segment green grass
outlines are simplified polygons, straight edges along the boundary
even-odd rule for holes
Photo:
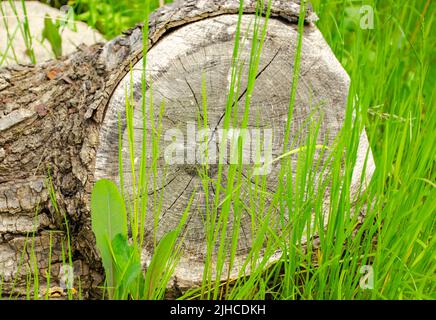
[[[5,61],[19,63],[16,51],[12,44],[17,35],[21,34],[26,50],[27,55],[30,63],[34,64],[39,63],[34,51],[34,43],[41,43],[47,51],[51,51],[53,59],[62,56],[62,32],[66,27],[74,32],[77,32],[74,21],[82,21],[88,24],[92,28],[97,30],[108,40],[113,38],[128,29],[133,27],[138,23],[143,21],[146,14],[146,7],[143,0],[104,0],[100,1],[90,0],[61,0],[41,1],[62,10],[66,9],[65,17],[53,20],[48,14],[44,20],[44,28],[41,34],[36,37],[32,37],[29,27],[29,14],[24,0],[22,0],[17,3],[11,0],[0,0],[0,3],[10,6],[13,15],[17,22],[17,26],[13,31],[8,25],[4,8],[0,5],[1,24],[1,28],[5,28],[7,40],[7,45],[4,52],[0,52],[0,67],[4,65]],[[158,8],[160,4],[164,0],[149,0],[150,10]],[[22,8],[23,12],[22,17],[18,13],[17,8]],[[166,0],[167,4],[172,0]],[[31,15],[36,14],[31,11]]]
[[[242,174],[242,163],[219,166],[217,179],[209,178],[207,164],[200,173],[207,198],[208,184],[213,184],[216,192],[212,203],[208,203],[205,218],[207,249],[202,286],[184,294],[184,299],[436,299],[436,265],[435,214],[436,210],[434,134],[436,130],[436,76],[435,5],[429,1],[355,1],[313,0],[312,4],[320,19],[316,24],[352,79],[344,127],[335,144],[327,149],[315,143],[320,123],[308,119],[309,133],[305,138],[304,146],[295,145],[295,137],[286,136],[292,147],[283,149],[283,156],[272,161],[280,161],[282,168],[276,191],[268,193],[263,176],[256,176],[254,188],[250,188],[248,204],[240,200],[241,192],[251,183]],[[107,242],[109,247],[117,245],[119,250],[108,255],[118,275],[106,284],[110,298],[159,299],[164,298],[165,288],[179,255],[183,238],[183,218],[176,231],[155,242],[155,254],[145,275],[135,269],[144,238],[143,228],[146,215],[158,216],[161,202],[159,195],[148,196],[150,174],[156,184],[156,162],[159,155],[160,120],[165,106],[156,114],[143,103],[140,110],[133,110],[132,92],[126,92],[126,115],[131,161],[125,164],[120,157],[121,187],[124,166],[139,174],[131,190],[120,189],[120,196],[126,205],[126,226],[132,233],[131,243],[126,244],[126,235],[114,244],[115,236]],[[138,11],[139,1],[96,2],[82,0],[74,4],[83,11],[80,18],[99,28],[108,38],[113,37],[127,27],[144,20],[144,8]],[[356,201],[350,198],[349,188],[359,135],[364,125],[374,154],[376,170],[369,186]],[[242,69],[238,59],[240,43],[247,36],[242,34],[236,39],[224,124],[226,129],[237,123],[246,128],[250,105],[249,98],[244,106],[242,118],[236,119],[235,102],[239,94]],[[253,245],[240,272],[240,279],[221,283],[218,279],[230,273],[223,262],[234,263],[243,210],[251,216]],[[147,150],[147,129],[152,132],[152,167],[145,170],[146,153],[142,151],[139,168],[134,162],[133,112],[143,113],[144,126],[142,150]],[[248,90],[253,90],[266,27],[258,17],[253,23],[253,41],[248,72]],[[373,6],[375,16],[374,29],[360,29],[358,9],[364,4]],[[298,41],[290,99],[288,120],[292,121],[298,75],[299,56]],[[374,273],[373,289],[360,288],[364,266],[370,266]],[[203,124],[199,116],[198,126],[207,124],[207,86],[203,83],[202,106]],[[320,180],[318,192],[313,188],[319,177],[311,173],[316,166],[318,172],[328,172],[327,178]],[[316,236],[320,239],[316,248],[310,241],[305,247],[299,240],[304,236],[308,239]],[[279,261],[271,266],[267,259],[278,250],[283,253]],[[330,155],[328,163],[319,163],[315,155],[320,152]],[[235,223],[229,240],[225,237],[229,218]],[[290,156],[298,160],[293,175],[289,170]],[[353,212],[366,211],[365,219],[360,223]],[[332,199],[326,208],[323,192],[328,189]],[[218,263],[212,263],[212,253],[217,244]],[[221,177],[224,170],[228,174],[226,185],[222,185]],[[155,266],[169,263],[166,273]],[[323,223],[326,210],[329,214],[326,229]],[[116,263],[119,256],[128,257],[123,263]],[[148,213],[147,208],[151,202],[155,209]],[[143,75],[143,96],[147,89]],[[175,235],[181,235],[181,241],[174,240]],[[174,256],[168,253],[177,246]]]
[[[62,235],[61,239],[61,260],[63,267],[67,266],[73,269],[73,252],[71,248],[72,244],[70,233],[70,228],[67,215],[59,209],[56,197],[56,193],[49,173],[46,185],[52,206],[55,214],[59,216],[64,222],[63,230],[53,230],[49,231],[48,259],[45,274],[40,274],[38,258],[41,253],[35,250],[36,230],[27,233],[24,239],[24,243],[20,253],[18,251],[19,259],[16,272],[13,279],[12,286],[9,290],[9,294],[7,298],[10,300],[16,299],[39,300],[43,299],[47,300],[51,298],[49,290],[53,287],[59,288],[57,281],[53,284],[51,281],[53,269],[52,260],[54,246],[53,241],[53,234],[57,233]],[[77,277],[73,280],[76,281],[75,285],[78,289],[71,287],[65,288],[65,299],[72,300],[82,297],[80,277]],[[24,292],[16,286],[24,275],[26,288]],[[3,293],[3,285],[4,277],[1,273],[0,278],[0,297],[6,297]],[[35,226],[38,226],[38,207],[35,212]],[[40,286],[42,281],[43,286]]]
[[[434,137],[430,134],[436,130],[434,81],[436,77],[435,70],[435,8],[431,1],[399,1],[365,2],[375,7],[375,30],[361,30],[356,22],[347,17],[346,12],[352,5],[359,6],[360,2],[345,2],[314,1],[314,6],[321,18],[318,26],[352,79],[351,97],[358,97],[359,113],[365,123],[374,154],[377,167],[369,193],[375,200],[373,209],[369,211],[359,235],[367,233],[366,242],[362,242],[362,248],[347,248],[343,251],[350,259],[362,256],[368,257],[375,271],[375,289],[367,292],[355,292],[357,298],[409,298],[422,299],[435,297],[435,218],[435,169]],[[334,273],[329,272],[329,278],[335,275],[334,282],[328,286],[332,293],[325,297],[354,297],[350,288],[348,293],[339,290],[341,284],[350,285],[349,276],[340,276],[345,272],[338,267]],[[369,244],[372,236],[376,236],[376,245]]]
[[[208,203],[205,222],[207,246],[202,286],[185,294],[182,298],[225,299],[398,299],[406,298],[423,299],[434,298],[434,200],[434,154],[431,147],[434,141],[427,135],[435,130],[435,114],[431,106],[434,101],[433,77],[430,60],[435,48],[430,46],[430,37],[433,26],[432,6],[424,16],[425,2],[417,3],[414,8],[394,3],[374,4],[376,21],[374,30],[359,29],[359,18],[351,13],[360,7],[358,2],[314,2],[314,7],[321,18],[318,26],[352,79],[345,124],[336,144],[329,151],[331,162],[322,165],[316,161],[315,150],[324,148],[315,143],[320,124],[309,120],[312,129],[306,140],[306,145],[293,150],[284,149],[281,158],[282,168],[289,168],[289,156],[296,154],[298,159],[294,179],[282,179],[293,174],[288,169],[282,169],[276,192],[269,195],[262,178],[258,178],[248,206],[239,199],[241,190],[250,182],[243,178],[241,163],[227,166],[219,166],[217,180],[208,177],[206,164],[202,176],[204,189],[208,198],[208,184],[212,182],[216,191],[213,203]],[[374,150],[377,169],[369,187],[356,202],[350,198],[349,185],[356,157],[357,141],[364,125]],[[240,226],[240,215],[244,209],[252,215],[253,245],[241,270],[239,280],[223,283],[218,280],[231,269],[224,267],[226,261],[234,262]],[[238,124],[244,129],[250,109],[250,100],[245,101],[243,118],[236,120],[235,105],[242,69],[238,63],[239,41],[237,36],[233,58],[233,70],[223,128]],[[254,20],[253,41],[248,72],[248,91],[253,90],[268,18],[263,25],[258,18]],[[322,180],[321,190],[330,189],[331,203],[325,209],[323,193],[313,190],[315,176],[309,174],[313,167],[329,171],[328,179]],[[297,50],[288,118],[292,122],[298,75],[301,40],[296,44]],[[367,265],[374,271],[374,288],[362,289],[360,284]],[[306,247],[299,242],[302,236],[309,238],[319,236],[319,247],[315,248],[310,241]],[[207,121],[207,90],[204,84],[202,99],[203,122]],[[269,266],[268,259],[278,249],[284,254],[277,264]],[[229,241],[226,237],[231,210],[235,224]],[[367,211],[361,226],[355,231],[360,223],[352,212]],[[133,131],[129,131],[130,154],[133,158]],[[326,209],[329,215],[327,228],[323,224],[323,215]],[[217,262],[212,264],[212,252],[217,245]],[[221,175],[224,170],[227,174],[226,186],[221,184]],[[151,109],[144,113],[145,117],[156,118]],[[282,233],[277,233],[275,222],[281,224]],[[155,160],[159,151],[157,146],[152,149]],[[137,189],[133,191],[133,199],[142,192]],[[155,206],[160,210],[159,199],[154,198]],[[132,171],[138,170],[132,160],[130,164]],[[127,104],[128,118],[132,118],[131,109]],[[159,141],[159,129],[157,135],[153,141]],[[290,139],[288,129],[284,139]],[[133,212],[139,209],[133,205]]]
[[[129,28],[133,27],[136,23],[143,22],[146,14],[147,7],[144,0],[102,0],[98,1],[92,0],[68,0],[68,5],[72,6],[77,14],[76,18],[99,30],[105,37],[109,39],[114,37]],[[159,7],[160,0],[150,0],[148,3],[151,11]],[[165,0],[165,3],[173,2],[170,0]]]
[[[17,21],[18,25],[17,30],[11,31],[8,27],[6,20],[5,13],[3,7],[3,3],[0,3],[0,13],[2,16],[3,24],[6,31],[7,37],[7,43],[10,44],[15,37],[19,30],[21,34],[25,45],[27,55],[28,55],[31,63],[34,64],[36,63],[36,59],[35,54],[33,48],[33,39],[30,33],[28,15],[25,2],[24,0],[21,0],[20,5],[23,11],[23,15],[22,19],[18,16],[17,6],[15,2],[11,0],[6,1],[9,5]],[[15,61],[17,61],[16,54],[13,47],[10,45],[8,45],[0,60],[0,66],[2,65],[7,56],[8,51],[11,50]]]

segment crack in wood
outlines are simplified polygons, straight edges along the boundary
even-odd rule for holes
[[[280,47],[270,60],[258,73],[255,78],[257,80],[262,74],[271,64],[275,59],[281,50],[281,47]],[[232,110],[235,106],[237,102],[238,104],[246,94],[248,90],[248,87],[246,87],[243,92],[242,92],[238,98],[238,100],[233,102],[232,106]],[[226,110],[220,117],[216,125],[212,134],[212,139],[221,122],[225,115]]]

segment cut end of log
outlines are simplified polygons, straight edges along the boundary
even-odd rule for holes
[[[214,196],[214,185],[204,185],[199,171],[204,167],[198,157],[200,129],[204,126],[213,136],[207,144],[210,149],[219,149],[218,137],[224,133],[223,117],[232,80],[233,52],[240,1],[235,0],[187,0],[162,7],[150,16],[147,62],[147,96],[142,96],[142,30],[140,25],[108,43],[85,47],[59,61],[52,61],[36,66],[14,66],[0,70],[0,271],[5,281],[3,292],[26,290],[26,272],[33,272],[30,255],[24,257],[25,269],[19,270],[20,257],[27,232],[35,232],[39,274],[43,278],[46,273],[48,254],[47,242],[53,237],[53,265],[60,267],[60,249],[65,238],[64,220],[59,212],[65,213],[70,225],[74,260],[85,291],[95,287],[102,281],[102,270],[90,222],[90,194],[95,180],[109,178],[119,183],[118,148],[120,126],[123,149],[121,157],[125,163],[130,163],[129,138],[126,116],[126,95],[132,94],[132,103],[135,107],[133,125],[136,167],[140,158],[144,125],[161,129],[162,134],[156,142],[162,151],[174,146],[174,152],[162,153],[153,165],[153,157],[147,157],[146,166],[155,170],[149,182],[149,196],[161,199],[160,209],[154,204],[149,204],[145,227],[145,244],[142,256],[145,265],[150,262],[156,240],[177,226],[188,203],[192,199],[187,222],[183,231],[184,238],[183,253],[170,285],[185,289],[197,285],[202,281],[206,248],[204,221],[207,214],[205,209]],[[248,77],[256,0],[243,1],[240,49],[237,65],[242,76],[236,92],[239,107],[235,114],[241,120],[244,116],[244,106],[250,92],[250,112],[247,117],[247,127],[251,141],[271,133],[271,160],[282,156],[298,32],[296,24],[300,12],[299,1],[272,0],[271,14],[253,90],[248,90]],[[306,13],[300,71],[291,132],[297,146],[302,146],[308,133],[307,120],[320,121],[317,144],[332,145],[343,125],[350,79],[313,23],[317,16],[309,8]],[[234,279],[241,275],[241,268],[252,245],[251,214],[242,209],[236,255],[232,267],[226,261],[221,279]],[[364,189],[374,170],[374,163],[365,132],[363,130],[350,189],[351,196],[355,197]],[[278,161],[268,166],[266,181],[267,192],[275,193],[280,166]],[[254,148],[252,142],[242,153],[245,159],[243,173],[248,177]],[[250,179],[239,191],[241,205],[250,202]],[[51,203],[46,181],[49,172],[52,179],[58,208]],[[131,188],[134,172],[124,171],[124,185],[127,191]],[[217,163],[209,163],[207,173],[213,180],[218,174]],[[232,236],[234,214],[230,210],[226,234]],[[152,154],[152,130],[147,130],[147,155]],[[145,122],[139,109],[145,97],[148,118]],[[281,252],[270,253],[270,264],[278,259]],[[183,137],[181,148],[173,139],[181,133]],[[229,175],[224,171],[221,183],[225,186]],[[212,249],[212,265],[216,260],[216,245]],[[204,91],[207,99],[207,116],[204,112]],[[275,223],[277,217],[271,217],[271,225]]]
[[[217,155],[225,110],[231,80],[232,58],[238,18],[236,14],[228,14],[190,23],[163,37],[152,47],[147,56],[147,70],[148,88],[146,97],[142,97],[142,60],[138,62],[119,84],[108,105],[100,136],[100,145],[96,158],[96,178],[108,178],[119,182],[118,152],[119,124],[122,131],[122,157],[125,164],[130,162],[129,138],[126,121],[126,96],[132,96],[136,107],[133,120],[135,160],[141,159],[143,124],[144,116],[140,110],[142,99],[146,98],[147,115],[153,114],[155,119],[147,119],[147,169],[152,170],[152,128],[161,125],[162,134],[158,142],[162,154],[157,159],[157,172],[151,174],[149,195],[161,199],[162,210],[155,215],[155,203],[148,206],[143,259],[146,264],[152,259],[155,235],[159,239],[166,233],[176,228],[191,199],[192,203],[184,237],[183,255],[175,270],[174,279],[179,287],[182,283],[188,287],[201,283],[206,256],[206,233],[204,224],[207,204],[213,202],[215,190],[211,184],[206,191],[199,173],[202,167],[197,161],[198,141],[190,145],[190,133],[196,140],[202,127],[197,124],[207,118],[207,128],[216,138],[208,146],[210,153]],[[343,124],[349,84],[349,78],[317,29],[309,25],[304,32],[300,77],[292,127],[292,136],[302,143],[306,139],[305,121],[311,117],[322,122],[317,143],[331,145]],[[248,130],[259,128],[270,130],[272,137],[272,160],[283,154],[283,141],[288,112],[290,87],[297,36],[296,26],[288,22],[272,18],[268,23],[268,30],[263,48],[250,105],[250,113],[248,117]],[[231,270],[222,274],[222,280],[237,278],[251,248],[252,242],[251,215],[245,210],[241,218],[238,248]],[[248,75],[252,30],[254,15],[243,15],[241,29],[241,47],[237,63],[242,69],[241,74]],[[173,138],[181,136],[178,163],[169,164],[164,150],[174,144]],[[248,79],[243,76],[239,85],[239,107],[237,113],[239,119],[243,118]],[[273,193],[277,186],[279,166],[274,164],[266,178],[268,190]],[[123,170],[125,190],[131,190],[133,175],[128,165]],[[218,171],[216,162],[210,162],[208,172],[210,178],[215,179]],[[241,190],[240,200],[249,204],[249,190]],[[206,90],[208,115],[204,114],[202,99]],[[227,232],[231,238],[234,217],[230,216]],[[357,179],[351,188],[357,192],[361,180]],[[242,153],[252,159],[250,146]],[[362,167],[356,167],[356,175],[362,172]],[[222,180],[225,185],[227,177],[224,171]],[[280,256],[277,251],[273,260]],[[151,96],[154,105],[149,105]],[[159,219],[155,230],[155,219]]]

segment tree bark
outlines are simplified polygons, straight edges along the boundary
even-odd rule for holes
[[[125,89],[133,78],[135,103],[140,101],[140,73],[142,57],[142,26],[139,25],[105,45],[83,46],[71,55],[36,66],[12,66],[0,70],[0,276],[3,275],[3,293],[25,294],[28,274],[38,270],[41,286],[46,285],[46,273],[51,260],[51,283],[57,282],[67,237],[63,214],[67,217],[71,239],[75,276],[85,294],[102,283],[103,275],[90,224],[90,193],[96,179],[109,178],[118,181],[118,115],[125,107]],[[196,119],[201,101],[202,74],[206,70],[211,111],[210,126],[218,129],[225,102],[221,99],[226,94],[239,2],[235,0],[188,0],[163,7],[151,15],[149,25],[147,79],[154,79],[149,83],[156,95],[155,109],[164,100],[168,102],[165,112],[165,127],[170,128]],[[280,127],[275,120],[286,114],[289,96],[299,10],[298,1],[272,1],[271,19],[263,55],[260,62],[256,94],[252,97],[263,120],[274,128]],[[308,9],[303,40],[302,77],[297,106],[305,105],[313,93],[318,101],[327,100],[327,117],[323,127],[324,133],[330,132],[332,140],[342,125],[349,82],[348,77],[312,22],[316,16]],[[199,178],[186,166],[177,166],[166,176],[174,181],[164,199],[168,218],[161,221],[163,233],[173,226],[195,185],[190,182]],[[183,281],[187,287],[201,280],[201,247],[197,244],[203,238],[201,232],[193,232],[188,249],[176,273],[175,285]],[[248,31],[256,1],[244,1],[243,29]],[[360,153],[364,160],[368,146],[366,137],[363,133]],[[296,122],[308,117],[308,112],[298,108]],[[56,203],[50,198],[48,176],[52,181]],[[135,115],[135,128],[141,132],[140,115]],[[372,156],[367,171],[368,178],[372,173]],[[121,118],[122,131],[126,129],[125,118]],[[198,199],[193,205],[201,207],[203,199]],[[272,188],[275,174],[268,178]],[[197,227],[194,219],[190,225],[193,231]],[[249,125],[254,125],[256,119],[250,118]],[[151,253],[145,249],[145,257]],[[246,55],[248,46],[242,50]],[[244,257],[245,248],[239,257]],[[22,254],[26,242],[26,253]]]

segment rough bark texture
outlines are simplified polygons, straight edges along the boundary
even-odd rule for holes
[[[122,105],[121,93],[130,76],[127,72],[142,59],[142,26],[139,25],[109,43],[80,47],[77,52],[58,61],[52,61],[36,66],[12,66],[0,70],[0,272],[3,276],[3,293],[24,293],[26,286],[26,275],[37,265],[42,287],[51,255],[52,283],[57,281],[56,277],[62,262],[62,248],[66,239],[63,213],[68,217],[76,278],[80,276],[81,287],[85,293],[102,283],[102,272],[90,224],[89,202],[91,190],[96,178],[107,177],[116,179],[117,169],[113,164],[117,163],[113,126],[113,117]],[[180,54],[188,54],[190,49],[198,52],[202,47],[207,48],[212,42],[225,53],[231,48],[232,32],[227,33],[226,28],[233,28],[240,1],[232,0],[187,0],[163,7],[151,15],[148,36],[150,55],[163,54],[172,50],[181,50]],[[312,23],[316,16],[309,10],[306,15],[307,28],[305,32],[307,61],[317,62],[316,54],[310,58],[310,44],[318,45],[316,51],[323,67],[310,71],[314,64],[307,63],[303,72],[328,72],[318,79],[334,78],[341,88],[334,88],[325,83],[318,84],[329,98],[336,97],[333,106],[343,104],[347,94],[348,79]],[[286,33],[295,37],[296,31],[292,25],[298,20],[299,6],[297,1],[272,1],[270,48],[261,64],[261,69],[276,58],[283,63],[292,64],[292,43],[283,43]],[[164,47],[172,42],[164,40],[170,36],[174,40],[188,31],[176,28],[206,19],[214,26],[222,26],[220,33],[199,22],[190,29],[204,42],[190,48]],[[189,283],[198,280],[198,265],[193,265],[192,270],[181,270],[179,276]],[[186,72],[186,76],[182,73],[179,78],[185,85],[183,90],[186,94],[195,73]],[[56,206],[50,199],[47,181],[48,174],[52,178],[56,199]],[[277,89],[277,95],[288,95],[291,75],[287,74],[287,83]],[[256,1],[244,1],[244,13],[254,14]],[[170,80],[177,77],[178,68],[167,68]],[[190,102],[194,105],[197,92],[189,90]],[[279,73],[280,63],[264,69]],[[339,129],[341,119],[327,119]],[[366,151],[367,137],[363,136],[362,153]],[[182,187],[187,178],[187,170],[180,178]],[[283,81],[284,72],[279,80],[271,82],[274,87]],[[190,86],[196,90],[202,87],[199,82]],[[176,122],[181,120],[182,114],[173,115]],[[28,234],[26,253],[21,254]],[[225,67],[229,61],[223,60],[217,64]],[[196,61],[192,61],[188,68],[195,66]],[[167,43],[157,49],[161,41]],[[221,39],[210,38],[221,34]],[[274,34],[280,39],[274,43]],[[328,70],[329,63],[335,66]],[[216,115],[223,110],[217,108]],[[181,194],[178,189],[173,195]],[[31,252],[36,252],[35,260]],[[165,83],[161,83],[163,92]],[[218,73],[218,67],[213,72]]]

